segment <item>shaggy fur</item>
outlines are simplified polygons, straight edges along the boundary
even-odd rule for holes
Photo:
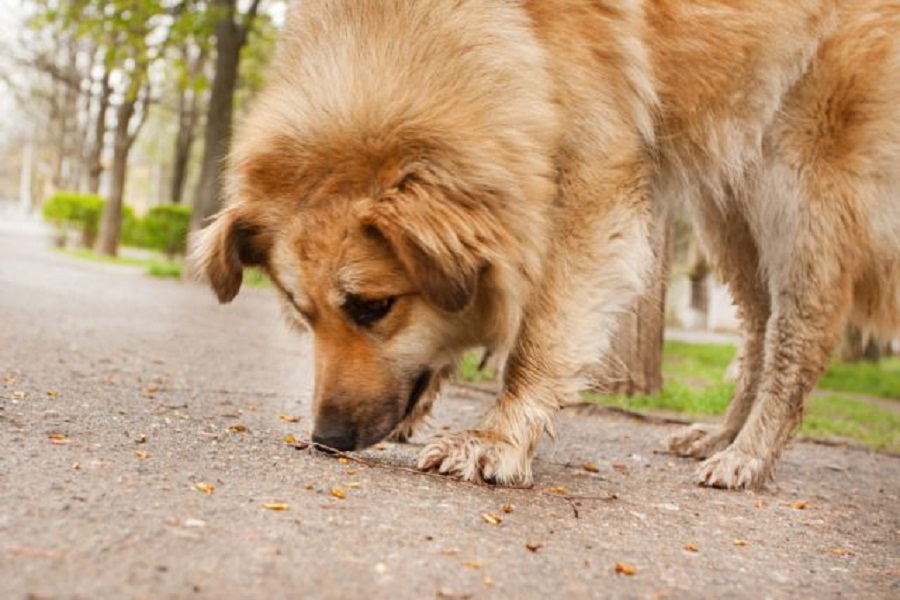
[[[305,0],[293,9],[268,84],[239,130],[228,166],[228,206],[194,241],[194,259],[224,303],[238,292],[244,265],[262,265],[280,290],[289,318],[311,329],[315,340],[315,440],[343,450],[364,447],[390,435],[405,438],[427,413],[441,380],[466,348],[482,346],[505,359],[504,390],[474,430],[436,438],[421,451],[420,467],[475,480],[527,483],[537,443],[557,412],[577,391],[586,368],[606,351],[618,316],[641,290],[655,260],[648,239],[654,209],[687,202],[710,255],[734,294],[746,326],[746,342],[737,392],[722,426],[691,429],[670,441],[674,452],[705,459],[698,476],[707,485],[737,488],[764,484],[801,416],[805,399],[826,364],[848,317],[883,333],[900,329],[900,4],[883,0],[383,0]]]

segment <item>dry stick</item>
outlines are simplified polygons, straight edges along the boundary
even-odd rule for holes
[[[373,468],[378,468],[403,472],[421,476],[427,476],[439,479],[444,482],[450,482],[467,485],[490,490],[534,490],[534,484],[526,486],[504,485],[503,486],[492,484],[486,482],[482,483],[450,478],[443,474],[397,465],[368,460],[347,453],[325,445],[307,440],[297,440],[293,447],[299,450],[310,448],[317,449],[358,464]],[[538,494],[543,496],[562,499],[568,502],[573,511],[575,519],[580,517],[576,501],[587,500],[615,501],[620,497],[614,492],[607,492],[606,496],[563,494],[537,490]]]

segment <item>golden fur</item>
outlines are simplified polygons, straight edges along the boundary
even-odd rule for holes
[[[194,241],[194,259],[223,302],[235,297],[244,265],[264,266],[279,289],[289,317],[310,328],[315,338],[315,440],[344,449],[360,448],[393,434],[404,439],[427,412],[440,382],[465,348],[482,345],[506,359],[503,392],[474,430],[436,438],[421,452],[420,467],[476,480],[529,482],[533,452],[557,410],[573,398],[589,365],[606,352],[618,316],[641,290],[655,260],[648,240],[652,211],[686,201],[713,261],[730,286],[746,324],[746,344],[736,396],[721,427],[691,428],[670,440],[674,452],[701,458],[700,482],[726,488],[764,484],[802,414],[804,400],[827,362],[848,317],[883,333],[900,327],[900,4],[870,0],[382,0],[305,0],[293,8],[269,82],[237,134],[228,169],[228,205]]]

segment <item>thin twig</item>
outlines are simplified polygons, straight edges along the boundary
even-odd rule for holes
[[[426,471],[415,468],[365,459],[310,440],[297,440],[293,445],[297,450],[316,449],[346,460],[371,468],[378,468],[434,478],[454,484],[460,484],[495,491],[499,490],[504,491],[509,490],[532,491],[542,496],[561,499],[567,502],[572,509],[575,518],[580,518],[577,501],[597,500],[602,501],[613,501],[619,498],[618,494],[614,492],[608,492],[604,495],[583,495],[553,492],[538,489],[532,484],[526,486],[518,485],[499,485],[486,482],[475,482],[451,477],[431,471]]]

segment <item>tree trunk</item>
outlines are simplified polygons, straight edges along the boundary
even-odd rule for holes
[[[191,153],[196,136],[196,127],[200,110],[199,104],[202,94],[195,84],[202,71],[206,61],[205,52],[201,50],[197,57],[191,62],[189,49],[185,48],[182,53],[185,62],[189,63],[189,79],[185,88],[180,91],[178,111],[178,131],[176,136],[170,197],[171,204],[180,204],[183,199]]]
[[[114,149],[112,169],[112,184],[110,193],[104,208],[100,233],[99,252],[111,256],[117,256],[122,218],[122,208],[127,176],[128,157],[133,139],[129,130],[130,123],[135,111],[138,97],[124,99],[117,111],[114,138]]]
[[[206,219],[218,211],[221,204],[222,169],[231,143],[234,96],[237,85],[241,50],[247,40],[261,0],[253,0],[239,22],[236,0],[213,0],[210,5],[217,15],[215,27],[216,47],[215,71],[209,102],[204,140],[204,153],[201,163],[201,172],[194,199],[191,228],[195,230],[201,227]]]
[[[237,85],[240,53],[244,40],[244,33],[235,21],[235,0],[213,0],[212,7],[220,12],[215,25],[216,49],[215,71],[208,110],[204,140],[204,152],[201,164],[201,172],[195,195],[192,217],[192,229],[199,229],[205,220],[217,211],[221,201],[221,186],[222,168],[231,142],[234,96]]]
[[[674,222],[669,211],[661,209],[655,218],[650,238],[656,258],[653,271],[649,277],[645,292],[634,302],[630,311],[622,315],[612,346],[611,357],[598,380],[598,389],[604,392],[630,395],[658,393],[663,387],[662,358],[665,324],[665,309],[673,226]]]
[[[103,171],[102,157],[105,146],[106,122],[106,116],[108,111],[112,89],[110,83],[110,70],[104,66],[104,70],[101,82],[101,88],[94,125],[93,137],[88,159],[88,191],[95,194],[99,192],[101,179]]]

